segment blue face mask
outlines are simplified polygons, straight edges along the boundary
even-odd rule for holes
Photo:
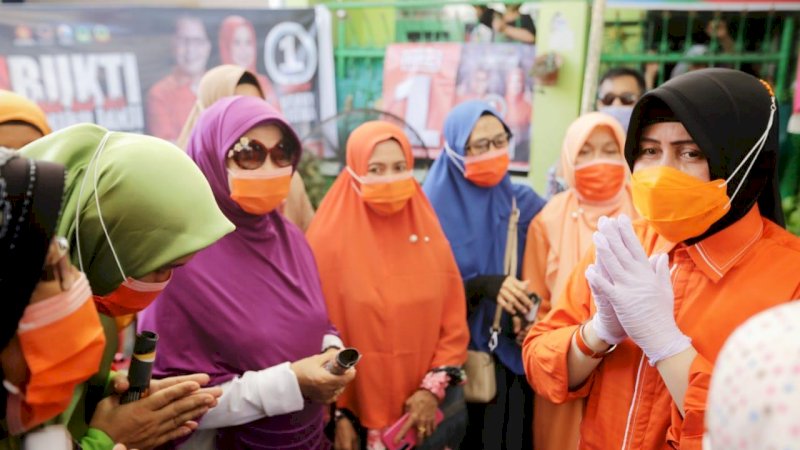
[[[628,129],[633,110],[633,106],[607,106],[599,109],[599,113],[600,112],[607,114],[615,118],[620,124],[623,128],[626,133]]]

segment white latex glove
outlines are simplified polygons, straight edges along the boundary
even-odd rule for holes
[[[585,272],[585,276],[589,282],[596,307],[596,312],[588,326],[592,326],[597,336],[609,345],[617,345],[628,336],[621,324],[608,298],[605,293],[596,291],[592,286],[598,283],[597,279],[602,278],[608,283],[612,283],[610,276],[598,260],[596,263],[589,266]],[[604,217],[599,220],[607,219]]]
[[[680,331],[674,319],[674,295],[670,277],[668,254],[654,255],[652,263],[647,257],[634,231],[630,219],[622,214],[618,219],[609,219],[598,222],[598,230],[593,237],[597,253],[597,260],[607,272],[610,280],[603,277],[586,278],[596,296],[606,298],[613,308],[622,327],[647,356],[651,365],[682,352],[691,346],[691,340]]]

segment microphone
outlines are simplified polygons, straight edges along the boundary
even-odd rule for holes
[[[357,349],[353,348],[345,348],[337,353],[335,358],[327,363],[325,367],[329,372],[335,375],[342,375],[349,369],[355,366],[361,358],[361,355]]]
[[[145,392],[149,389],[153,364],[155,360],[158,337],[156,333],[149,331],[144,331],[137,335],[134,346],[134,350],[128,374],[128,378],[130,386],[128,390],[122,397],[120,403],[126,404],[140,399]]]

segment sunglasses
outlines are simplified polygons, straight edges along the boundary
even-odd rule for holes
[[[507,147],[512,136],[510,132],[506,132],[489,139],[481,139],[468,144],[465,148],[466,151],[472,150],[476,154],[480,154],[488,152],[493,144],[496,149],[503,149]]]
[[[635,93],[626,92],[619,95],[612,93],[608,93],[604,96],[598,98],[603,105],[608,106],[612,105],[617,98],[619,98],[622,104],[626,106],[633,105],[638,100],[638,96]]]
[[[258,140],[246,137],[242,137],[228,152],[227,157],[233,160],[239,168],[246,170],[255,170],[261,167],[269,156],[275,166],[281,168],[289,166],[294,163],[296,152],[294,148],[282,141],[273,147],[269,148]]]

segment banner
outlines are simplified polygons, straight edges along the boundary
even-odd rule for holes
[[[468,44],[444,43],[426,43],[422,44],[395,44],[387,48],[384,64],[383,103],[384,109],[403,118],[414,132],[408,133],[415,148],[415,157],[437,157],[444,145],[443,129],[445,117],[455,105],[467,100],[480,99],[488,102],[498,111],[509,126],[514,137],[510,151],[512,159],[511,168],[518,171],[527,171],[530,151],[533,79],[531,70],[535,54],[535,46],[506,43]],[[422,142],[429,150],[426,155],[422,151]]]
[[[410,128],[417,133],[408,133],[415,150],[415,156],[419,158],[435,158],[444,146],[442,131],[445,119],[453,105],[457,73],[462,45],[453,43],[431,43],[429,44],[399,44],[391,45],[387,48],[384,61],[383,104],[385,110],[403,118]],[[421,151],[423,145],[429,150],[426,154]]]
[[[81,122],[93,122],[116,131],[143,132],[172,141],[177,138],[190,111],[195,103],[198,84],[205,71],[221,64],[235,64],[253,71],[268,101],[279,108],[302,136],[322,118],[335,114],[332,48],[330,41],[330,16],[327,10],[189,9],[133,7],[4,5],[0,19],[0,88],[10,89],[35,101],[44,109],[53,128],[57,129]]]

